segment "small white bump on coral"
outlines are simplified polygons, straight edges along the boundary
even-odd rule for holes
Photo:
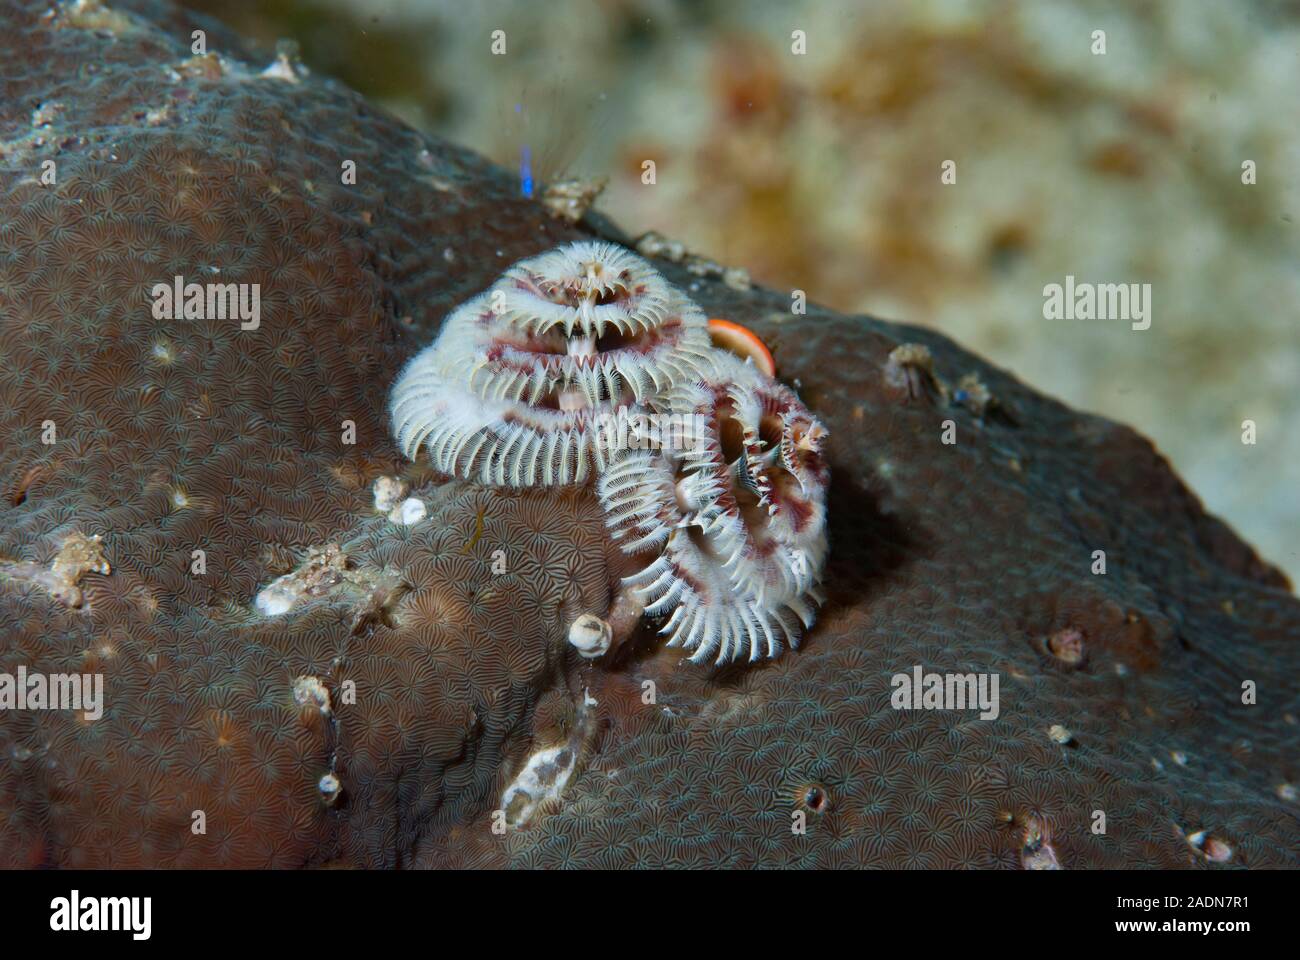
[[[407,498],[390,512],[389,519],[393,522],[400,525],[412,525],[423,519],[427,514],[427,508],[423,501],[418,498]]]
[[[1053,724],[1047,731],[1048,737],[1054,742],[1061,745],[1070,745],[1074,743],[1074,737],[1071,731],[1067,728],[1060,724]]]
[[[582,614],[571,624],[568,633],[568,642],[573,646],[580,656],[586,659],[595,659],[607,652],[611,646],[613,634],[612,627],[608,622],[593,614]]]
[[[291,575],[285,575],[260,590],[255,598],[255,607],[262,615],[270,617],[281,616],[293,608],[301,594]]]
[[[335,773],[330,772],[321,776],[316,785],[322,799],[327,806],[331,806],[336,803],[342,791],[342,783]]]
[[[293,694],[295,703],[300,706],[312,705],[322,714],[329,715],[332,707],[329,691],[318,677],[309,675],[303,675],[296,678],[293,687]]]
[[[524,768],[503,794],[502,805],[507,825],[517,827],[527,824],[544,802],[558,798],[561,794],[575,768],[577,755],[572,746],[562,745],[541,750],[530,757]]]
[[[388,513],[396,507],[405,495],[408,489],[406,483],[399,478],[391,476],[380,476],[374,482],[372,486],[375,510],[382,513]]]
[[[427,508],[423,501],[414,497],[405,497],[408,488],[405,482],[396,477],[381,476],[373,483],[374,504],[377,511],[385,513],[390,521],[399,525],[410,525],[418,522],[427,515]]]
[[[1234,853],[1233,847],[1228,843],[1204,830],[1198,830],[1186,835],[1186,840],[1196,853],[1213,863],[1225,863],[1231,861]]]

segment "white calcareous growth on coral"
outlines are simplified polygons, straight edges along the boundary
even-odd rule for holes
[[[260,590],[255,598],[255,607],[262,615],[270,617],[281,616],[293,608],[302,593],[295,586],[292,575],[284,575]]]
[[[407,492],[407,484],[399,478],[390,476],[380,476],[373,483],[374,506],[376,511],[383,513],[388,513],[396,507]]]
[[[611,625],[603,619],[593,614],[581,614],[570,626],[568,633],[568,641],[583,658],[594,659],[601,656],[608,651],[611,645],[613,633]]]
[[[315,601],[327,599],[345,603],[353,609],[353,631],[359,631],[372,622],[388,622],[391,618],[392,606],[405,591],[406,584],[398,570],[355,564],[338,543],[330,543],[323,546],[309,548],[303,560],[292,572],[281,575],[262,588],[254,598],[254,607],[261,616],[276,617],[302,610]]]
[[[332,771],[321,776],[317,785],[321,798],[327,806],[332,806],[338,799],[342,791],[342,785],[337,775]]]
[[[666,619],[660,631],[698,662],[775,657],[811,627],[822,598],[819,587],[827,553],[826,494],[830,476],[821,452],[827,431],[792,391],[763,370],[712,344],[703,312],[641,257],[614,244],[587,241],[567,245],[511,266],[491,288],[450,313],[436,341],[413,358],[394,385],[390,407],[395,434],[405,455],[415,459],[423,449],[440,472],[489,485],[517,487],[581,484],[595,480],[613,538],[646,565],[623,584],[623,607]],[[701,425],[703,435],[632,444],[615,428],[620,417],[666,417]],[[609,650],[615,630],[593,614],[572,624],[568,640],[582,656],[594,659]]]
[[[411,497],[403,499],[408,488],[406,484],[398,478],[389,476],[381,476],[373,483],[373,489],[375,509],[386,514],[391,522],[401,525],[411,525],[418,522],[427,515],[427,507],[420,498]]]
[[[402,525],[412,525],[423,519],[427,514],[427,508],[423,501],[418,498],[406,498],[389,514],[389,518],[392,522]]]
[[[321,713],[327,715],[331,712],[332,706],[329,691],[318,677],[309,675],[301,675],[294,680],[293,695],[295,703],[300,706],[312,705]]]
[[[578,752],[568,744],[541,750],[531,756],[520,773],[503,793],[502,806],[507,824],[513,828],[527,824],[544,802],[558,798],[564,789],[575,768]]]
[[[47,566],[28,561],[15,561],[0,559],[0,584],[9,581],[34,584],[65,605],[74,608],[82,606],[83,596],[79,583],[85,573],[109,574],[112,570],[102,551],[102,536],[97,534],[89,537],[75,531],[64,538],[58,551]]]

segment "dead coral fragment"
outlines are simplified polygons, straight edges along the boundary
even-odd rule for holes
[[[309,71],[301,64],[299,46],[294,40],[280,40],[276,46],[277,56],[275,61],[261,72],[260,76],[267,78],[279,79],[294,84],[300,83],[302,78]]]
[[[98,31],[116,34],[127,33],[138,28],[129,16],[109,8],[99,0],[74,0],[59,7],[57,17],[58,26]]]
[[[391,608],[405,588],[402,578],[392,571],[378,571],[353,566],[339,545],[332,543],[322,547],[313,547],[297,569],[274,580],[257,594],[253,604],[258,612],[267,617],[281,616],[311,600],[335,595],[347,601],[356,611],[352,625],[354,634],[375,621],[391,626]]]
[[[1067,728],[1060,724],[1054,724],[1048,730],[1048,737],[1054,742],[1061,745],[1069,746],[1075,744],[1075,739],[1071,731]]]
[[[48,567],[25,561],[0,560],[0,580],[32,583],[47,591],[52,597],[70,607],[76,608],[81,606],[84,597],[78,584],[83,574],[90,572],[108,575],[110,567],[102,552],[102,538],[99,534],[88,538],[77,531],[67,536]]]
[[[596,177],[594,178],[575,178],[556,181],[545,186],[540,198],[541,202],[552,216],[570,223],[576,223],[581,219],[607,185],[608,177]]]
[[[204,54],[191,57],[174,66],[174,70],[179,77],[186,78],[200,79],[212,81],[219,80],[226,75],[226,66],[217,54],[209,52]]]
[[[1035,818],[1030,817],[1025,829],[1022,848],[1020,852],[1022,867],[1027,870],[1041,871],[1062,869],[1057,854],[1050,841],[1051,837],[1050,832]]]
[[[1058,631],[1049,636],[1045,642],[1045,650],[1064,664],[1071,666],[1078,666],[1083,662],[1085,650],[1085,639],[1083,633],[1076,628],[1070,627]]]
[[[656,257],[684,265],[689,272],[700,277],[721,279],[727,287],[741,291],[748,290],[751,285],[750,276],[744,268],[728,268],[710,259],[691,253],[679,242],[669,240],[655,231],[649,231],[635,241],[637,251],[647,257]]]
[[[397,601],[409,587],[400,575],[392,571],[374,571],[358,570],[348,584],[361,593],[354,607],[354,616],[351,626],[351,633],[359,634],[368,626],[378,624],[390,627],[396,626],[392,614]]]
[[[573,724],[565,742],[536,750],[527,760],[523,767],[503,792],[498,813],[504,816],[505,826],[512,828],[525,827],[534,819],[543,805],[558,800],[575,772],[583,752],[590,748],[596,732],[595,714],[592,710],[598,702],[585,691],[581,700],[573,705]]]
[[[328,715],[332,709],[329,691],[318,677],[305,675],[296,677],[293,688],[294,702],[300,706],[313,705],[323,714]]]
[[[544,749],[532,755],[521,772],[503,793],[502,805],[507,825],[513,827],[523,826],[530,820],[544,801],[559,797],[572,774],[576,764],[576,753],[569,745]]]
[[[934,392],[946,398],[948,389],[936,375],[932,354],[923,344],[905,343],[892,350],[886,362],[884,377],[887,384],[903,394],[908,401],[914,401],[929,397]]]
[[[381,476],[374,481],[373,489],[375,509],[386,514],[391,522],[401,525],[412,525],[427,516],[427,508],[423,501],[417,498],[404,498],[408,486],[399,478],[388,476]]]
[[[255,600],[255,606],[264,616],[279,616],[285,614],[301,601],[309,598],[325,596],[344,580],[347,559],[338,544],[329,544],[322,548],[311,548],[306,559],[298,569],[280,577],[259,591]]]
[[[381,476],[375,480],[373,485],[374,505],[377,512],[388,513],[398,506],[408,490],[406,483],[397,477],[387,476]]]

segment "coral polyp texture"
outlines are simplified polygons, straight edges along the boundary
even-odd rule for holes
[[[796,653],[716,670],[683,665],[623,587],[645,567],[608,528],[591,467],[585,485],[487,486],[407,458],[392,436],[388,392],[452,310],[496,284],[512,264],[574,241],[632,242],[600,217],[568,223],[522,195],[515,177],[461,148],[418,134],[337,84],[249,51],[217,24],[153,2],[52,4],[19,0],[0,11],[0,674],[102,674],[103,712],[0,708],[0,863],[6,866],[581,866],[1182,867],[1299,867],[1296,786],[1300,781],[1300,607],[1283,577],[1202,507],[1149,443],[1128,427],[1066,409],[937,334],[815,307],[793,315],[789,291],[743,289],[659,260],[654,268],[709,315],[741,323],[769,345],[780,374],[834,440],[818,448],[812,423],[773,386],[757,405],[734,404],[728,433],[767,435],[758,451],[727,437],[728,488],[750,496],[748,535],[793,542],[825,459],[825,601]],[[893,677],[916,670],[999,676],[999,712],[892,709]],[[180,276],[188,282],[261,285],[261,320],[155,317],[149,291]],[[927,348],[927,377],[902,390],[886,377],[890,354],[905,343]],[[979,405],[925,385],[979,383]],[[654,561],[677,526],[641,545]],[[209,53],[196,63],[191,33],[202,28]],[[675,493],[682,464],[654,480]],[[68,567],[68,543],[94,546]]]
[[[575,242],[514,265],[489,290],[450,313],[436,341],[410,361],[394,388],[391,405],[395,434],[405,455],[414,458],[426,447],[434,465],[443,472],[494,485],[524,486],[583,483],[616,453],[609,419],[631,404],[651,403],[675,384],[708,370],[711,360],[706,320],[696,307],[642,258],[610,242]]]

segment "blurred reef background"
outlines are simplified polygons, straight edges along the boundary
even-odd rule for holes
[[[446,0],[188,0],[268,47],[292,38],[309,68],[337,77],[412,123],[519,170],[526,149],[533,179],[608,176],[598,207],[634,234],[653,229],[707,257],[748,268],[754,280],[836,308],[932,326],[1069,403],[1133,424],[1152,438],[1207,504],[1295,579],[1300,578],[1300,496],[1300,243],[1298,239],[1300,128],[1294,105],[1300,78],[1300,5],[1286,2],[1007,0],[687,2],[680,0],[563,0],[466,3]],[[1042,288],[1070,274],[1083,282],[1152,284],[1152,329],[1136,333],[1122,320],[1044,320]],[[483,56],[496,29],[507,32],[506,56]],[[942,188],[938,177],[944,160],[957,162],[957,185]],[[807,32],[807,54],[791,55],[794,29]],[[1106,31],[1106,55],[1090,52],[1093,30]],[[1246,418],[1258,424],[1257,445],[1240,441]],[[645,159],[657,162],[656,184],[640,182]],[[1244,160],[1257,164],[1257,184],[1240,182]]]

